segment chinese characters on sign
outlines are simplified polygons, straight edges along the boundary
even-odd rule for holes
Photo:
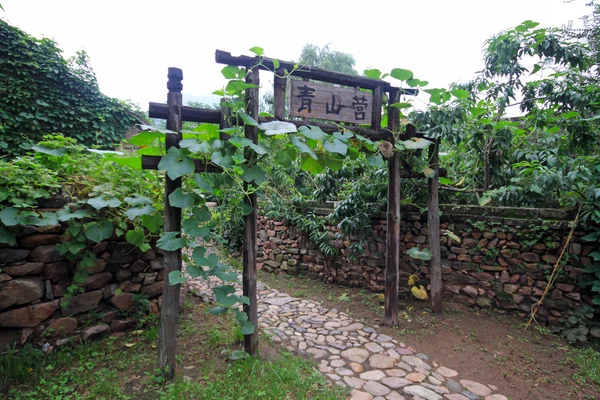
[[[291,80],[291,87],[290,104],[289,111],[291,116],[306,117],[319,119],[370,125],[372,113],[372,92],[365,92],[355,89],[335,87],[330,85],[296,80]]]

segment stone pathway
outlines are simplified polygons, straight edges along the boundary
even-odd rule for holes
[[[508,400],[505,396],[497,393],[497,387],[459,378],[458,372],[437,364],[426,355],[418,352],[414,349],[354,320],[346,314],[335,309],[328,309],[317,302],[293,297],[258,283],[259,327],[292,352],[312,357],[319,362],[319,371],[327,376],[335,384],[352,389],[349,399],[362,400],[477,400]],[[209,283],[201,279],[188,280],[188,291],[210,302],[213,296],[211,287],[220,283],[216,278]],[[241,286],[237,285],[237,294],[241,294]]]

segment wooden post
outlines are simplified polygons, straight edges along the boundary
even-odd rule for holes
[[[181,250],[175,251],[165,251],[164,260],[164,275],[163,294],[160,315],[157,366],[167,379],[173,379],[175,373],[176,363],[178,313],[181,284],[171,285],[169,281],[169,273],[181,269],[182,265]],[[168,112],[166,128],[177,133],[166,135],[166,146],[167,150],[173,146],[178,147],[182,137],[181,133],[182,121],[181,115],[182,111],[182,70],[177,68],[169,68],[167,87],[169,91],[167,99]],[[181,232],[181,209],[173,207],[169,204],[168,196],[182,185],[181,177],[173,181],[166,175],[164,206],[164,232]]]
[[[436,313],[442,312],[442,283],[441,262],[440,239],[439,205],[438,198],[439,168],[438,162],[439,144],[439,140],[435,140],[434,144],[429,147],[429,162],[430,166],[434,171],[434,177],[428,180],[428,215],[429,249],[432,254],[429,271],[431,288],[432,310]]]
[[[382,87],[378,86],[377,88],[373,89],[372,113],[371,128],[377,132],[379,132],[381,127],[381,120],[382,116],[381,114],[383,91]]]
[[[279,68],[275,71],[274,82],[274,117],[280,120],[284,120],[286,115],[285,114],[285,99],[286,95],[287,79],[282,77],[285,73],[283,68]]]
[[[245,200],[253,209],[251,213],[244,217],[245,227],[243,254],[243,295],[249,298],[249,304],[244,304],[243,309],[248,316],[248,320],[253,323],[255,328],[253,333],[244,336],[244,345],[246,352],[252,355],[257,354],[258,350],[258,331],[257,296],[256,259],[257,212],[257,202],[256,193],[246,196]],[[248,72],[246,79],[246,83],[256,85],[256,88],[250,88],[246,89],[246,113],[251,117],[258,121],[259,99],[259,94],[258,90],[259,82],[259,68],[254,68]],[[256,126],[245,125],[245,137],[251,140],[255,143],[258,143],[258,131]],[[246,191],[249,185],[246,182],[243,187]]]
[[[400,154],[395,150],[388,162],[388,198],[387,221],[386,259],[385,280],[385,314],[384,323],[388,326],[394,326],[398,324],[398,276],[400,261]],[[395,102],[398,94],[398,90],[392,90],[389,94],[388,107],[388,126],[391,131],[397,130],[399,126],[399,112],[398,108],[389,106]]]

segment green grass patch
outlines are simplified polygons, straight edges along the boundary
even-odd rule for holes
[[[161,398],[166,400],[187,399],[209,399],[232,400],[244,399],[248,400],[261,399],[318,399],[325,400],[346,399],[347,390],[340,388],[330,388],[326,386],[327,382],[324,376],[314,369],[314,365],[311,361],[286,353],[282,353],[273,360],[268,361],[257,358],[249,357],[236,361],[228,366],[221,379],[204,383],[196,382],[190,382],[180,379],[166,388]]]
[[[579,384],[589,384],[597,386],[595,387],[600,387],[600,352],[591,347],[588,347],[580,349],[572,349],[570,358],[577,367],[578,371],[572,376]]]

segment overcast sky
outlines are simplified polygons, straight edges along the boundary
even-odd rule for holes
[[[583,0],[567,3],[562,0],[427,0],[413,1],[357,0],[335,1],[329,0],[293,2],[280,1],[124,0],[0,0],[5,10],[0,16],[30,34],[55,39],[68,57],[81,48],[89,54],[102,91],[109,96],[132,100],[146,110],[148,101],[166,102],[166,76],[168,67],[180,67],[184,74],[184,99],[219,100],[209,96],[224,83],[220,70],[223,66],[214,63],[214,49],[229,51],[234,55],[249,54],[248,48],[255,46],[263,47],[267,56],[285,60],[297,60],[304,44],[310,43],[322,46],[329,43],[332,49],[352,53],[356,59],[358,72],[368,68],[377,68],[385,72],[397,67],[413,70],[416,78],[430,81],[430,87],[445,86],[455,81],[468,80],[483,66],[482,49],[484,41],[494,34],[530,19],[549,27],[560,26],[571,21],[576,25],[581,25],[579,18],[589,12]],[[261,75],[263,90],[268,89],[271,77]]]

